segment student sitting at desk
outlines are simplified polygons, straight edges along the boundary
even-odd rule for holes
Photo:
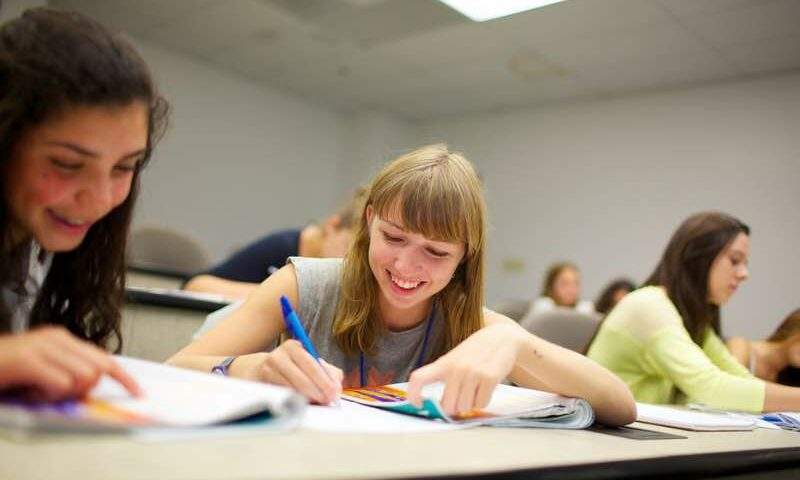
[[[625,296],[604,320],[589,349],[588,356],[615,372],[628,383],[639,402],[661,404],[695,402],[716,408],[756,412],[767,411],[800,411],[800,389],[763,381],[754,377],[732,356],[718,336],[720,329],[720,309],[748,277],[749,227],[730,215],[717,212],[705,212],[691,216],[680,225],[670,240],[659,263],[643,287]]]
[[[635,419],[635,404],[627,387],[614,375],[585,357],[542,340],[507,318],[483,308],[485,229],[485,208],[481,185],[469,161],[441,145],[427,146],[399,158],[385,166],[370,186],[354,241],[344,260],[292,258],[289,264],[267,279],[237,310],[210,331],[172,357],[170,363],[207,372],[225,367],[232,376],[291,386],[317,403],[332,402],[342,387],[371,386],[410,380],[409,399],[421,405],[420,390],[424,385],[441,380],[446,385],[442,405],[448,413],[463,412],[487,405],[495,386],[507,376],[519,385],[585,398],[595,410],[599,421],[610,424],[627,424]],[[263,352],[285,330],[279,299],[283,294],[299,307],[298,313],[325,362],[319,363],[295,340],[287,340],[271,352]]]
[[[569,262],[560,262],[550,266],[545,276],[541,291],[540,297],[535,300],[528,315],[530,316],[560,308],[573,309],[577,312],[590,315],[594,313],[594,307],[591,301],[581,300],[580,295],[581,284],[580,272],[576,266]]]
[[[352,240],[352,230],[355,216],[363,199],[365,189],[359,187],[345,206],[337,213],[329,217],[321,224],[311,224],[303,228],[278,231],[263,237],[243,248],[226,260],[207,271],[193,277],[182,287],[187,291],[218,294],[233,299],[244,299],[267,277],[285,264],[288,258],[294,256],[327,258],[332,257],[343,257]]]
[[[730,338],[726,343],[733,356],[754,375],[765,380],[795,386],[800,386],[800,308],[788,315],[771,336],[765,340],[751,341],[741,337]]]
[[[125,273],[125,244],[141,172],[166,121],[167,105],[156,92],[146,65],[130,44],[85,16],[37,7],[0,28],[0,161],[2,165],[2,197],[0,216],[0,392],[12,390],[36,399],[51,400],[82,396],[104,375],[109,374],[134,394],[138,386],[100,347],[110,340],[121,347],[119,324]]]

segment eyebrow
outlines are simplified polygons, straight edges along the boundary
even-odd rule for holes
[[[56,141],[49,141],[44,143],[47,145],[62,147],[80,155],[92,158],[99,158],[100,154],[94,151],[85,148],[79,145],[70,142]],[[121,160],[137,157],[143,154],[147,150],[144,148],[138,150],[122,156]]]

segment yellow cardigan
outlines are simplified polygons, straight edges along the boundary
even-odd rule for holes
[[[662,287],[649,286],[639,289],[623,298],[605,319],[587,354],[591,358],[611,370],[626,382],[639,402],[662,404],[695,402],[722,409],[759,412],[764,409],[765,383],[751,375],[730,353],[717,335],[709,329],[702,348],[693,342],[677,310]]]

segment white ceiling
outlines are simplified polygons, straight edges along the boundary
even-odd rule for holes
[[[52,0],[49,4],[84,11],[109,26],[235,72],[257,81],[342,110],[381,109],[412,119],[541,104],[561,100],[621,94],[800,69],[800,0],[572,0],[490,22],[475,23],[433,0]]]

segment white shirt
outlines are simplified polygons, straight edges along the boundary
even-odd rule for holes
[[[561,307],[557,306],[552,298],[544,296],[535,300],[531,308],[529,315],[531,315],[554,310],[557,308],[570,308],[568,307]],[[593,302],[586,300],[579,300],[574,308],[575,312],[591,315],[595,313]]]

